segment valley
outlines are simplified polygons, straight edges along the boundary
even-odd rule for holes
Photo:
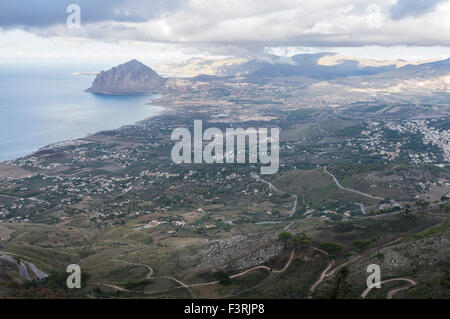
[[[449,298],[448,278],[450,171],[448,156],[448,123],[450,104],[444,102],[449,90],[436,92],[434,86],[416,95],[400,90],[386,94],[383,82],[384,72],[371,75],[355,74],[332,78],[324,71],[323,78],[281,74],[268,77],[263,68],[250,77],[239,74],[227,77],[168,78],[158,89],[159,98],[150,103],[164,107],[162,114],[114,130],[97,132],[82,139],[47,146],[29,155],[2,163],[0,169],[0,251],[25,263],[32,280],[24,280],[12,263],[0,269],[0,296],[7,297],[146,298],[361,298],[444,297]],[[203,120],[204,129],[215,126],[223,131],[229,126],[280,128],[280,167],[276,174],[259,176],[260,164],[176,164],[171,159],[171,130],[180,127],[193,129],[194,120]],[[70,264],[79,264],[83,274],[83,289],[65,289],[65,267]],[[383,288],[366,292],[366,267],[374,262],[382,268]],[[407,289],[396,290],[405,282],[395,282],[396,277],[415,284]],[[443,69],[438,67],[431,77],[441,76]],[[399,68],[399,78],[406,71]]]

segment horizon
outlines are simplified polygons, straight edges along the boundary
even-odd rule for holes
[[[427,57],[421,56],[421,58],[409,59],[400,58],[400,57],[390,59],[388,58],[373,58],[365,56],[347,55],[337,51],[328,51],[306,52],[300,51],[297,53],[286,55],[269,54],[265,56],[249,56],[245,57],[227,56],[192,56],[176,61],[171,61],[165,60],[160,62],[146,63],[147,59],[142,59],[134,57],[126,57],[108,62],[95,62],[87,60],[67,61],[54,61],[50,60],[28,61],[29,60],[20,61],[0,60],[0,64],[3,74],[9,70],[17,74],[17,70],[22,70],[25,74],[41,71],[44,66],[47,74],[53,72],[59,73],[62,71],[74,73],[79,72],[99,72],[108,70],[116,66],[135,60],[153,69],[154,70],[160,66],[171,65],[182,65],[198,59],[209,61],[217,61],[229,59],[244,59],[270,62],[272,58],[276,57],[281,58],[287,58],[273,63],[282,64],[296,63],[288,59],[298,55],[312,55],[324,53],[328,55],[341,55],[348,58],[353,58],[356,60],[365,60],[377,62],[403,62],[407,65],[418,63],[419,64],[427,63],[449,59],[450,55],[446,56],[438,55],[431,55]]]

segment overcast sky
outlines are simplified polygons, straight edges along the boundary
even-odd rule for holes
[[[213,57],[230,56],[262,56],[268,53],[287,55],[303,52],[336,51],[349,55],[381,59],[402,58],[411,60],[450,57],[450,0],[272,0],[251,1],[247,0],[77,0],[0,0],[0,61],[31,62],[54,61],[102,63],[118,63],[135,57],[152,66],[158,62],[179,61],[195,56]],[[66,22],[68,16],[67,5],[77,3],[81,9],[81,28],[68,28]]]

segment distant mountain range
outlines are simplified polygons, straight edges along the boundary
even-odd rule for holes
[[[407,66],[412,67],[440,61],[432,61],[410,62],[402,60],[379,60],[365,59],[350,57],[335,53],[325,52],[313,54],[300,54],[290,57],[268,56],[263,59],[232,59],[206,60],[208,59],[195,58],[182,63],[172,64],[161,64],[156,66],[156,71],[164,76],[171,77],[183,77],[188,78],[200,75],[212,75],[221,77],[234,76],[253,76],[258,77],[265,76],[269,77],[288,76],[300,76],[318,79],[328,79],[351,76],[364,75],[370,75],[393,71]]]
[[[374,60],[349,57],[334,53],[300,54],[290,57],[268,56],[264,59],[234,59],[210,60],[195,58],[183,63],[166,65],[158,65],[156,69],[169,78],[164,78],[147,66],[136,60],[132,60],[106,71],[100,72],[87,92],[107,94],[126,94],[159,93],[175,89],[179,84],[178,77],[186,80],[183,84],[198,82],[208,82],[230,78],[243,78],[250,82],[255,81],[279,78],[295,78],[310,79],[314,82],[327,82],[354,87],[360,87],[360,83],[368,83],[367,88],[384,89],[389,86],[389,90],[396,90],[399,85],[421,88],[429,84],[433,87],[448,92],[450,83],[450,59],[434,61],[427,61],[412,63],[401,60]],[[432,78],[433,82],[422,82]],[[399,83],[402,81],[410,81],[407,83]]]

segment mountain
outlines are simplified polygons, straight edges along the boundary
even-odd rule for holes
[[[166,79],[160,76],[149,67],[134,59],[130,61],[112,68],[107,71],[101,71],[96,77],[91,87],[86,92],[103,94],[116,95],[155,93],[159,92]]]
[[[300,54],[289,57],[270,55],[257,59],[230,59],[208,60],[196,58],[186,62],[158,68],[158,70],[166,70],[173,77],[163,78],[150,68],[137,61],[133,60],[98,74],[91,87],[88,91],[94,93],[123,95],[128,94],[151,93],[163,93],[171,91],[178,91],[182,92],[193,88],[208,87],[212,85],[219,85],[228,78],[255,83],[262,81],[293,81],[297,85],[306,87],[311,85],[310,90],[318,89],[313,83],[321,82],[319,86],[323,90],[326,86],[332,91],[340,90],[349,94],[356,92],[372,95],[398,93],[411,94],[415,92],[423,94],[433,92],[449,92],[450,66],[450,59],[431,62],[425,61],[412,63],[400,60],[374,60],[349,57],[334,53],[324,52],[313,54]]]
[[[321,62],[325,59],[337,55],[334,53],[319,53],[317,54],[299,54],[291,57],[293,64],[274,64],[266,63],[262,65],[260,69],[252,72],[248,75],[255,77],[292,76],[302,76],[316,79],[325,80],[343,77],[361,75],[371,75],[391,71],[396,69],[396,64],[375,66],[364,66],[360,65],[359,61],[346,59],[337,60],[335,64],[325,64]]]
[[[215,59],[193,58],[186,61],[178,63],[160,63],[155,68],[159,74],[168,77],[180,77],[189,78],[201,75],[227,76],[227,70],[234,65],[240,65],[248,61],[248,58],[235,58]]]
[[[365,92],[373,95],[379,93],[384,95],[389,94],[403,94],[409,97],[416,96],[426,97],[438,92],[439,101],[448,102],[448,93],[450,93],[450,59],[443,60],[413,65],[407,65],[388,72],[381,73],[373,75],[358,76],[334,79],[329,84],[340,86],[341,90],[345,88],[354,92]]]
[[[367,76],[387,73],[410,67],[415,70],[425,64],[427,61],[412,63],[396,60],[375,60],[350,57],[335,53],[329,52],[323,52],[312,54],[299,54],[292,56],[286,60],[280,60],[280,57],[273,56],[268,59],[262,60],[258,60],[252,59],[238,66],[234,66],[228,70],[233,68],[243,75],[253,78],[257,78],[298,76],[306,77],[318,80],[327,80],[357,76]]]
[[[268,55],[260,59],[248,58],[233,59],[231,58],[210,60],[197,58],[192,59],[182,63],[172,64],[161,64],[157,66],[158,70],[169,76],[178,77],[188,77],[190,78],[201,75],[206,75],[222,77],[245,76],[252,78],[257,78],[297,76],[306,77],[318,80],[328,80],[353,76],[364,76],[381,74],[386,73],[396,73],[397,71],[406,70],[397,74],[405,74],[408,69],[416,71],[426,65],[430,65],[437,66],[436,62],[425,61],[415,62],[410,62],[402,60],[378,60],[357,58],[331,52],[324,52],[312,54],[298,54],[291,57],[283,57],[272,55]]]

